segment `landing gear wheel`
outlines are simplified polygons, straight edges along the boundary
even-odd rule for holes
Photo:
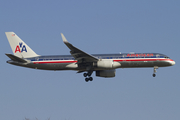
[[[91,81],[94,79],[91,77],[88,79]]]
[[[87,77],[87,73],[84,73],[83,76],[86,77]]]
[[[153,77],[157,76],[155,75],[157,74],[153,74]]]
[[[88,72],[83,74],[84,78],[85,76],[85,81],[88,82],[88,81],[92,81],[93,79],[91,76],[93,71],[88,71]]]
[[[87,73],[87,76],[91,76],[92,73]]]
[[[87,78],[85,78],[85,81],[88,82],[90,80]]]

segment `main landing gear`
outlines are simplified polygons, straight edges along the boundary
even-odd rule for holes
[[[154,66],[154,70],[153,77],[157,76],[156,75],[155,73],[157,72],[156,69],[158,69],[158,66]]]
[[[89,73],[84,73],[83,76],[86,77],[85,80],[86,82],[94,80],[93,79],[91,76],[92,72],[87,72]],[[87,78],[87,76],[88,76],[88,77]]]

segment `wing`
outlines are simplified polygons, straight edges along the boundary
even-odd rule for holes
[[[71,51],[70,52],[73,57],[79,62],[77,63],[88,62],[93,62],[98,61],[98,58],[95,57],[79,49],[75,47],[70,43],[66,40],[65,36],[61,33],[61,34],[63,41],[66,45]]]

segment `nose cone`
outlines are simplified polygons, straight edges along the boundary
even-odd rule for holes
[[[171,61],[171,65],[175,65],[175,61]]]

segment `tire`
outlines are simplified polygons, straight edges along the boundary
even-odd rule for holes
[[[84,73],[83,76],[86,77],[87,77],[87,73]]]
[[[85,78],[85,81],[88,82],[90,80],[87,78]]]
[[[91,77],[88,79],[91,81],[94,79]]]

